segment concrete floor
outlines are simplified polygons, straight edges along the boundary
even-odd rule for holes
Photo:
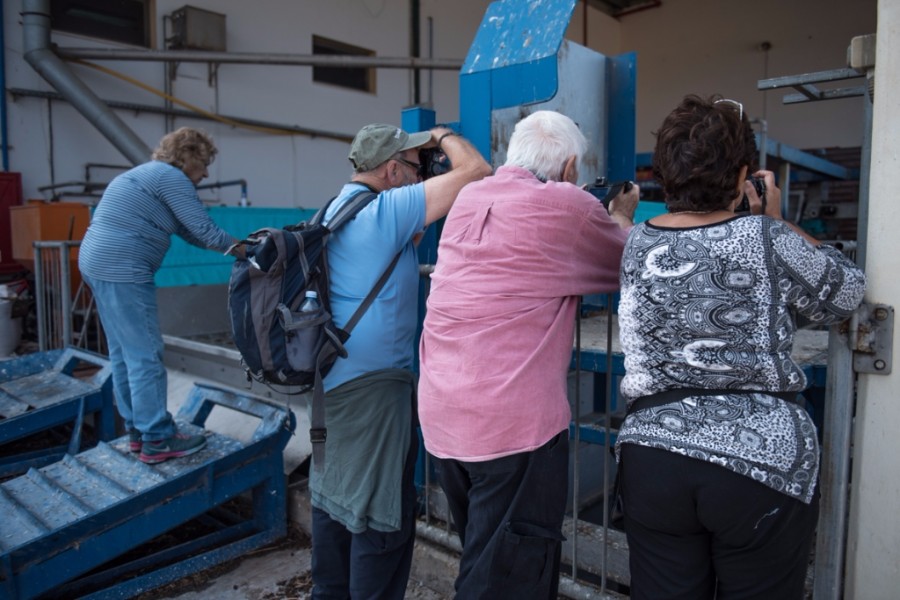
[[[200,591],[194,591],[170,597],[180,600],[260,600],[266,598],[278,599],[285,598],[300,600],[310,598],[309,592],[301,592],[297,595],[285,595],[283,582],[310,572],[310,549],[277,550],[261,556],[250,556],[241,561],[238,567],[216,578],[212,585]],[[405,598],[409,600],[443,600],[451,597],[436,592],[411,578]]]
[[[192,591],[170,597],[186,600],[208,599],[225,600],[262,600],[288,598],[309,598],[308,591],[296,596],[284,596],[284,583],[299,576],[310,574],[311,554],[310,548],[288,548],[245,557],[236,568],[215,577],[211,586],[199,591]],[[453,596],[453,583],[458,567],[457,559],[451,553],[423,542],[417,542],[412,572],[406,598],[412,600],[442,600]],[[304,481],[288,489],[288,504],[290,519],[308,534],[311,530],[311,509]],[[195,382],[202,382],[218,385],[222,384],[169,368],[168,373],[169,411],[175,413]],[[220,433],[241,439],[251,433],[255,424],[243,424],[231,413],[227,418],[216,420],[214,413],[206,426]],[[309,455],[309,442],[302,433],[293,437],[285,451],[285,469],[287,475]],[[305,419],[305,410],[294,407],[299,422]],[[306,431],[308,423],[298,423],[297,431]]]

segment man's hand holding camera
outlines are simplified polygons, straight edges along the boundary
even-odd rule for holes
[[[622,191],[609,202],[608,209],[610,216],[620,227],[627,228],[633,226],[633,219],[639,200],[640,187],[636,184],[633,184],[628,191]]]

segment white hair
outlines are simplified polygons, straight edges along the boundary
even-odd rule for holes
[[[587,149],[587,140],[572,119],[555,111],[542,110],[532,113],[517,123],[508,145],[506,165],[522,167],[530,171],[543,181],[561,181],[563,168],[568,158],[574,155],[578,164]]]

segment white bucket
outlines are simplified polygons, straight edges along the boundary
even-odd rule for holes
[[[21,338],[21,319],[18,317],[12,319],[11,314],[13,303],[11,300],[0,299],[0,357],[6,357],[12,354],[18,346]]]

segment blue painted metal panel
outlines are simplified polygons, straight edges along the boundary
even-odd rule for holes
[[[531,104],[548,100],[555,96],[559,88],[558,73],[558,59],[556,55],[527,63],[509,66],[492,72],[491,89],[492,110]]]
[[[479,72],[460,77],[460,122],[461,132],[478,150],[490,163],[491,157],[491,82],[492,76],[491,72]]]
[[[490,4],[463,65],[460,78],[460,107],[462,132],[490,162],[492,156],[491,137],[491,110],[522,105],[549,100],[558,90],[557,56],[577,0],[504,0]]]
[[[466,57],[461,73],[465,74],[494,70],[516,64],[525,63],[556,55],[567,28],[577,0],[503,0],[489,5],[478,31]]]
[[[607,176],[610,181],[634,180],[636,169],[635,151],[636,145],[636,85],[637,57],[635,52],[608,58],[607,81],[608,108],[607,123]]]

